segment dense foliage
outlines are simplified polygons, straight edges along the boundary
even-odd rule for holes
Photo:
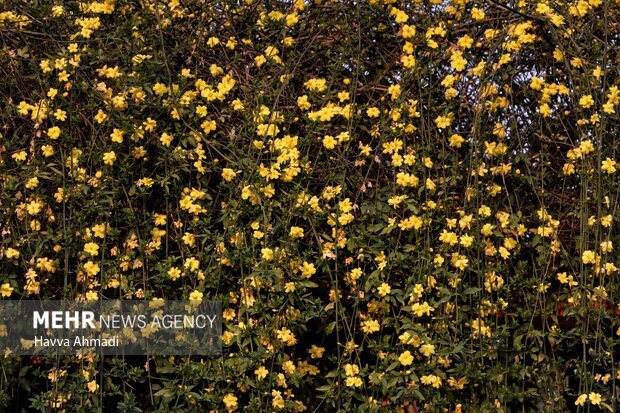
[[[618,138],[620,0],[365,0],[359,1],[105,0],[101,2],[4,0],[0,9],[0,186],[0,291],[3,299],[214,299],[224,301],[224,346],[221,358],[4,357],[0,379],[0,406],[10,412],[25,407],[44,412],[126,412],[403,411],[407,412],[618,411],[620,292],[618,261]]]

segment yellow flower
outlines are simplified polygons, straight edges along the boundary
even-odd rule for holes
[[[114,151],[111,151],[103,154],[103,160],[104,164],[109,165],[113,165],[113,163],[117,160],[116,155]]]
[[[29,215],[34,215],[38,214],[41,210],[41,204],[37,201],[32,200],[29,204],[26,205],[26,209]]]
[[[398,172],[396,176],[397,180],[396,181],[397,185],[406,187],[409,186],[413,187],[417,186],[419,182],[419,178],[414,175],[402,172]]]
[[[345,374],[347,377],[351,377],[356,376],[359,372],[360,370],[358,365],[348,363],[344,365]]]
[[[594,103],[594,101],[591,95],[586,95],[582,97],[581,97],[579,101],[580,106],[586,108],[587,108],[591,107]]]
[[[174,281],[178,279],[181,275],[181,271],[180,269],[176,267],[173,267],[169,269],[167,273],[172,280]]]
[[[157,122],[151,118],[149,117],[143,122],[144,130],[147,131],[153,131],[157,125]]]
[[[408,350],[400,354],[399,359],[400,363],[404,366],[408,366],[411,365],[414,359],[413,355]]]
[[[599,405],[602,400],[602,398],[600,394],[599,393],[591,392],[590,394],[589,392],[588,398],[593,405]]]
[[[162,214],[155,214],[154,217],[154,224],[158,226],[165,225],[166,223],[166,215]]]
[[[287,15],[286,20],[286,26],[290,27],[296,24],[299,20],[299,18],[297,14],[296,13],[292,13],[292,14]]]
[[[61,378],[66,376],[67,372],[67,371],[62,369],[58,369],[54,368],[52,368],[48,374],[48,379],[52,382],[56,382]]]
[[[277,135],[280,131],[279,127],[272,123],[270,124],[260,124],[257,126],[257,130],[256,132],[257,136],[266,136],[273,137]]]
[[[84,251],[92,256],[94,256],[98,254],[99,248],[98,244],[90,242],[88,243],[86,243],[84,247]]]
[[[602,226],[607,228],[610,227],[611,224],[613,220],[613,218],[611,214],[604,216],[600,218],[601,224]]]
[[[465,385],[468,382],[466,377],[462,377],[462,378],[457,380],[457,379],[451,376],[448,380],[449,385],[457,389],[463,389]],[[462,412],[461,407],[462,409],[462,404],[457,404],[457,409],[455,409],[455,413],[460,413]]]
[[[260,191],[264,194],[269,198],[272,198],[275,193],[275,189],[272,184],[270,184],[260,189]]]
[[[268,374],[268,370],[263,366],[261,366],[256,369],[255,369],[254,373],[259,381],[263,380]]]
[[[61,132],[60,128],[56,126],[55,126],[48,129],[47,132],[48,137],[53,140],[58,139],[59,135],[60,137]]]
[[[115,128],[114,127],[113,132],[110,136],[112,141],[118,143],[122,143],[123,141],[123,136],[124,132],[122,130]]]
[[[290,375],[296,371],[296,367],[292,360],[288,360],[282,363],[282,369],[285,373]]]
[[[160,139],[161,142],[164,146],[169,147],[173,139],[174,139],[173,135],[170,135],[166,133],[163,133],[160,138]]]
[[[441,242],[449,244],[453,246],[457,244],[458,242],[458,237],[455,232],[446,231],[444,228],[441,233],[439,239]]]
[[[100,108],[94,118],[95,121],[100,124],[104,122],[108,117],[108,115],[102,110]]]
[[[613,241],[609,240],[608,240],[600,243],[601,251],[605,253],[608,253],[613,251]]]
[[[381,114],[380,113],[379,109],[375,107],[372,107],[366,110],[368,111],[366,112],[367,116],[371,118],[377,117]]]
[[[184,264],[184,268],[188,269],[191,271],[197,271],[200,265],[200,261],[194,257],[190,257],[186,259]]]
[[[261,249],[261,255],[264,260],[269,261],[273,260],[274,256],[274,253],[272,249],[270,248],[265,248]]]
[[[366,320],[361,323],[361,327],[363,332],[367,334],[370,334],[376,332],[380,330],[380,325],[378,321],[376,320],[370,319],[372,320]]]
[[[195,290],[189,295],[189,300],[195,301],[199,301],[203,299],[203,293],[199,291]]]
[[[303,111],[307,110],[311,108],[311,104],[308,100],[308,96],[307,95],[303,95],[297,98],[297,104],[299,108]]]
[[[303,238],[304,236],[304,229],[300,227],[292,226],[290,229],[289,236],[292,238]]]
[[[221,175],[224,180],[228,182],[232,181],[236,176],[238,174],[232,169],[228,168],[224,168]]]
[[[471,246],[474,240],[474,238],[468,234],[465,234],[460,237],[459,242],[463,247],[468,248]]]
[[[191,233],[187,232],[185,232],[182,238],[185,245],[192,246],[196,245],[195,244],[195,235]]]
[[[347,377],[345,381],[345,384],[349,387],[360,387],[364,384],[363,383],[362,379],[358,376],[353,376],[355,377]]]
[[[565,163],[562,168],[563,174],[567,175],[571,175],[575,173],[575,165],[571,163]]]
[[[471,16],[476,20],[481,20],[485,18],[485,12],[482,10],[478,8],[473,8],[471,12]]]
[[[154,91],[156,95],[161,96],[168,92],[168,87],[165,85],[161,83],[156,83],[153,87],[153,91]]]
[[[27,153],[26,152],[22,150],[11,155],[12,159],[13,159],[18,162],[24,161],[27,157]]]
[[[257,67],[262,67],[260,66],[264,65],[267,60],[267,59],[264,55],[260,54],[254,58]]]
[[[93,228],[94,236],[100,238],[105,238],[106,228],[106,224],[97,224],[93,226]],[[109,226],[108,224],[108,228],[109,230]]]
[[[384,297],[391,293],[391,287],[386,283],[382,283],[378,288],[378,294],[382,297]]]
[[[404,67],[412,69],[411,68],[415,67],[416,61],[415,56],[411,55],[403,55],[400,60]]]
[[[406,23],[409,18],[409,16],[404,11],[393,8],[392,13],[395,17],[395,22],[398,23]]]
[[[327,87],[326,83],[326,79],[321,78],[319,79],[311,79],[305,82],[304,85],[308,90],[311,90],[320,92],[324,91]]]
[[[230,308],[223,311],[223,318],[228,321],[230,321],[234,320],[235,316],[235,310]]]
[[[582,257],[582,262],[585,264],[592,264],[596,262],[596,256],[595,252],[588,250],[587,250],[583,252]]]
[[[420,353],[422,353],[425,357],[429,357],[434,354],[435,354],[435,346],[427,343],[427,344],[422,345],[420,348]]]
[[[455,71],[460,72],[464,70],[465,69],[468,62],[463,56],[461,52],[459,51],[454,51],[451,56],[451,66]]]
[[[602,163],[601,169],[608,174],[612,174],[617,171],[616,170],[616,161],[611,159],[612,158],[607,157]]]
[[[414,26],[407,25],[403,25],[402,27],[401,34],[404,39],[406,39],[410,38],[414,36],[416,32],[416,30]]]
[[[237,410],[238,406],[237,400],[238,401],[237,397],[232,394],[233,393],[229,393],[225,395],[224,396],[222,400],[228,412],[232,412],[236,410]]]
[[[425,375],[419,378],[421,383],[426,385],[430,385],[435,388],[437,388],[441,387],[441,378],[435,375],[430,374],[432,375]]]
[[[284,326],[283,328],[279,330],[275,330],[276,334],[277,332],[277,337],[280,341],[289,346],[295,344],[297,341],[293,332]]]
[[[603,104],[603,111],[608,114],[613,114],[615,113],[614,104],[610,102],[605,102],[607,103]]]
[[[117,95],[112,98],[112,103],[115,109],[123,110],[128,107],[125,96],[121,95]]]
[[[97,275],[100,271],[100,269],[99,265],[91,261],[89,261],[84,264],[84,269],[89,276],[93,276]]]
[[[458,39],[457,44],[461,47],[465,48],[465,49],[469,48],[473,45],[474,41],[469,35],[465,34],[465,35]]]
[[[52,146],[50,145],[44,145],[40,147],[43,154],[45,157],[49,157],[53,155],[54,154],[54,150]]]
[[[54,113],[55,118],[60,121],[65,121],[66,119],[66,112],[60,109],[57,109]]]
[[[576,399],[575,404],[575,405],[579,406],[583,406],[588,397],[586,394],[582,394]]]
[[[21,101],[18,105],[18,113],[21,115],[28,115],[29,111],[35,109],[33,106],[24,101]]]
[[[8,297],[12,294],[14,289],[11,287],[9,283],[5,283],[0,286],[0,293],[2,297]]]
[[[333,136],[327,135],[323,138],[323,144],[326,149],[334,149],[337,143],[337,142]]]
[[[437,127],[441,129],[446,128],[452,123],[449,116],[439,116],[435,119],[435,123]]]
[[[136,181],[136,186],[140,187],[141,186],[145,186],[150,188],[154,183],[154,180],[151,178],[146,177],[148,178],[142,178]]]
[[[568,284],[570,288],[571,287],[578,285],[578,284],[574,279],[573,275],[567,275],[567,272],[557,273],[557,278],[559,282],[563,284]]]
[[[419,303],[415,303],[411,306],[411,310],[416,316],[421,317],[424,315],[430,315],[432,311],[433,312],[436,310],[428,304],[429,303],[425,301],[421,304]]]
[[[20,252],[17,250],[13,248],[8,248],[5,252],[5,256],[9,259],[17,258],[20,256]]]
[[[93,380],[87,383],[89,384],[87,385],[89,392],[95,393],[93,392],[95,392],[99,389],[99,385],[97,384],[96,380]]]
[[[458,148],[460,148],[465,140],[463,137],[457,134],[454,134],[450,137],[449,142],[450,146]]]
[[[301,270],[302,275],[308,278],[309,278],[316,273],[316,269],[314,265],[314,264],[304,261],[302,265]]]
[[[310,353],[310,357],[313,359],[317,359],[322,358],[325,348],[321,347],[317,347],[314,343],[308,351]]]

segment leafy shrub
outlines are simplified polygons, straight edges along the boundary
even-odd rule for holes
[[[220,358],[5,357],[0,400],[5,408],[28,407],[38,411],[336,411],[615,411],[617,404],[618,255],[615,251],[619,189],[617,169],[618,103],[618,0],[523,1],[433,0],[304,1],[105,0],[101,2],[5,2],[0,13],[2,100],[0,156],[1,294],[8,299],[188,299],[191,295],[224,301],[224,352]]]

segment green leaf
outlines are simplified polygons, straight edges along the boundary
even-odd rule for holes
[[[298,282],[298,284],[303,287],[310,288],[315,288],[319,285],[311,281],[302,281]]]
[[[329,385],[326,385],[318,387],[315,390],[319,392],[326,393],[333,389],[333,386]]]
[[[469,287],[462,292],[463,295],[472,295],[477,293],[481,291],[482,289],[478,287]]]
[[[174,397],[174,392],[169,388],[163,387],[165,388],[163,388],[155,393],[154,396],[165,398],[170,398]]]

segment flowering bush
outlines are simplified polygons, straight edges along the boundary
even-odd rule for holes
[[[78,412],[108,409],[124,412],[403,411],[408,412],[617,411],[619,303],[617,225],[620,181],[617,173],[619,25],[619,0],[429,0],[303,1],[105,0],[101,2],[47,1],[5,2],[0,13],[2,96],[0,156],[1,294],[4,299],[211,299],[224,301],[223,354],[218,358],[4,357],[0,389],[2,408]]]

